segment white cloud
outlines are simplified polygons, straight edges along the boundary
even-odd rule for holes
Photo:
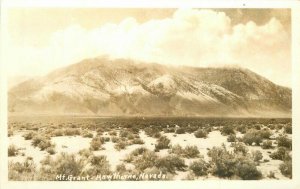
[[[248,68],[270,79],[276,83],[291,86],[291,62],[289,37],[280,22],[274,18],[264,25],[260,26],[251,21],[246,24],[232,25],[230,18],[223,13],[210,10],[195,10],[185,9],[176,11],[172,17],[159,20],[153,20],[143,23],[139,23],[133,18],[127,18],[118,24],[107,24],[92,30],[87,30],[78,25],[68,27],[64,30],[58,31],[52,35],[49,45],[45,48],[35,48],[24,45],[12,46],[7,45],[7,59],[10,63],[8,70],[10,74],[18,74],[22,75],[31,74],[43,74],[53,69],[77,62],[83,59],[108,54],[113,57],[131,58],[149,62],[156,62],[165,64],[199,66],[216,66],[233,64]]]

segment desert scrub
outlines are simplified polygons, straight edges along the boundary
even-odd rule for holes
[[[32,145],[36,147],[39,147],[42,151],[50,147],[52,147],[55,145],[53,144],[52,144],[49,138],[50,137],[48,137],[41,135],[42,136],[36,135],[32,140]]]
[[[285,148],[283,147],[279,147],[278,146],[277,151],[274,152],[269,155],[272,159],[279,160],[287,160],[291,159],[289,155],[289,151]]]
[[[23,135],[24,139],[27,140],[31,140],[36,134],[37,133],[30,131],[32,132],[28,132]]]
[[[90,143],[90,150],[95,151],[100,150],[102,146],[103,143],[101,141],[101,137],[100,137],[96,136],[98,137],[93,138],[91,142]]]
[[[74,154],[60,153],[60,154],[55,157],[57,158],[53,158],[49,156],[45,158],[40,169],[38,174],[39,180],[55,180],[57,175],[58,174],[73,175],[71,176],[77,177],[82,175],[83,174],[83,170],[85,163],[82,159],[78,159]]]
[[[272,134],[270,130],[266,128],[263,129],[259,131],[260,136],[264,139],[269,139]]]
[[[232,143],[231,145],[233,148],[234,153],[238,154],[242,154],[244,156],[248,154],[248,149],[244,143],[240,142],[234,142],[236,143]]]
[[[179,128],[175,130],[177,131],[174,133],[179,134],[184,134],[185,133],[185,129],[183,128]]]
[[[14,130],[10,129],[8,131],[8,137],[14,136],[13,135],[13,131]]]
[[[194,134],[195,137],[198,138],[207,138],[207,132],[203,129],[198,129]]]
[[[120,138],[115,136],[114,135],[111,139],[111,141],[114,143],[118,143],[116,142],[120,141]]]
[[[17,147],[16,146],[12,144],[13,145],[9,145],[8,150],[8,155],[9,157],[18,155],[18,151],[19,151]]]
[[[262,146],[261,144],[262,149],[271,149],[272,147],[272,141],[270,140],[265,140],[264,142],[263,140]]]
[[[285,133],[290,134],[292,134],[292,126],[291,125],[287,125],[286,127],[285,125],[284,131],[285,129]]]
[[[127,145],[127,143],[123,141],[118,141],[114,146],[115,149],[119,151],[125,149]]]
[[[260,131],[252,129],[250,130],[248,130],[244,135],[242,139],[245,144],[249,145],[253,145],[253,143],[257,145],[260,145],[261,141],[262,143],[263,137],[261,135]]]
[[[229,136],[228,134],[227,141],[228,142],[235,142],[236,140],[236,135],[234,134],[230,134]]]
[[[93,138],[94,134],[93,136],[93,133],[86,131],[82,133],[82,136],[85,138]]]
[[[246,159],[240,159],[238,160],[235,166],[235,174],[243,180],[258,180],[262,178],[262,173],[257,169],[256,164],[252,161],[245,158]]]
[[[241,153],[237,153],[237,154],[229,152],[226,148],[224,144],[222,147],[214,147],[210,150],[208,152],[208,156],[212,158],[210,162],[211,166],[211,173],[222,178],[224,177],[229,178],[236,176],[244,180],[256,180],[261,178],[262,176],[261,171],[257,170],[256,163],[245,154]]]
[[[127,155],[123,161],[129,163],[131,163],[136,157],[141,155],[147,151],[150,151],[146,148],[144,147],[141,147],[137,148],[131,152],[131,153]]]
[[[202,157],[201,159],[194,161],[190,164],[189,169],[193,171],[193,173],[197,176],[204,176],[208,175],[209,171],[209,164],[207,162],[206,163]]]
[[[243,134],[245,134],[247,130],[245,126],[244,125],[240,125],[235,129],[238,131]]]
[[[83,149],[78,152],[80,156],[83,156],[81,157],[88,159],[92,154],[93,156],[93,152],[89,149]]]
[[[80,135],[80,130],[75,128],[69,128],[64,130],[64,135],[67,136],[75,136]]]
[[[110,165],[108,161],[106,156],[102,155],[99,156],[91,156],[89,159],[90,165],[91,163],[91,167],[88,171],[87,169],[87,174],[92,176],[96,176],[100,174],[111,174]]]
[[[32,160],[31,160],[27,158],[24,162],[9,162],[8,167],[8,180],[19,181],[30,181],[35,180],[36,167],[35,166]]]
[[[166,136],[162,136],[158,139],[157,140],[157,144],[155,146],[155,151],[158,151],[162,149],[169,149],[170,147],[170,141]]]
[[[119,137],[126,138],[128,137],[130,133],[126,130],[121,130],[119,134]]]
[[[177,145],[172,146],[170,150],[167,152],[182,156],[184,154],[184,150],[179,144],[175,144]]]
[[[56,129],[52,131],[51,136],[57,137],[62,136],[64,135],[64,131],[61,129]]]
[[[114,129],[113,131],[109,131],[109,135],[112,136],[117,136],[117,133]]]
[[[251,152],[251,156],[254,162],[258,162],[257,163],[261,160],[262,160],[263,156],[261,151],[257,150]]]
[[[285,147],[290,150],[292,149],[292,140],[290,139],[285,135],[281,136],[280,135],[277,139],[278,147]]]
[[[136,169],[140,171],[144,171],[145,169],[154,167],[157,160],[158,160],[158,156],[152,151],[146,151],[143,153],[134,160],[133,163]]]
[[[291,179],[292,177],[292,160],[286,160],[288,161],[284,161],[281,165],[280,163],[279,169],[283,175]]]
[[[132,144],[144,144],[145,143],[142,139],[138,138],[135,138],[132,140]]]
[[[194,158],[198,157],[200,153],[197,146],[186,146],[183,151],[183,157],[188,158]]]
[[[46,150],[50,155],[54,155],[56,153],[54,145],[51,146],[46,149]]]
[[[234,127],[232,126],[224,126],[221,130],[221,134],[226,136],[231,134],[235,134]]]
[[[221,177],[232,177],[235,173],[235,169],[236,161],[234,155],[228,151],[227,150],[224,144],[222,147],[214,147],[208,151],[207,155],[211,158],[210,164],[212,165],[211,170],[212,174]]]
[[[179,171],[185,171],[185,169],[187,166],[185,164],[184,159],[183,159],[176,155],[169,155],[158,159],[155,163],[155,166],[160,170],[162,170],[162,172],[167,172],[172,173],[174,174],[176,170]]]

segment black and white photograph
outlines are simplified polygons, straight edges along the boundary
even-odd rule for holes
[[[275,8],[239,8],[156,7],[13,7],[6,9],[5,26],[2,30],[2,62],[6,77],[6,115],[7,127],[1,125],[1,132],[5,131],[5,149],[0,151],[7,157],[2,165],[7,166],[7,181],[64,181],[79,182],[150,181],[191,181],[202,182],[255,180],[260,181],[292,181],[295,172],[293,138],[295,114],[294,109],[292,50],[293,38],[292,9],[287,7]]]

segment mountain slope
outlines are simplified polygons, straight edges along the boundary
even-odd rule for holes
[[[105,115],[170,115],[181,116],[185,115],[198,116],[271,116],[275,115],[284,116],[291,116],[291,89],[279,86],[249,70],[237,68],[204,68],[182,67],[169,67],[157,64],[136,63],[130,60],[120,59],[113,60],[103,57],[93,59],[88,59],[81,62],[55,71],[41,78],[28,80],[12,88],[9,92],[9,111],[19,113],[82,114]]]

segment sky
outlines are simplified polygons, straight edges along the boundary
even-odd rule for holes
[[[98,56],[107,55],[113,58],[130,58],[138,61],[155,62],[168,65],[181,66],[210,67],[236,66],[247,68],[263,76],[280,85],[291,87],[291,14],[289,9],[116,9],[88,8],[84,9],[72,8],[16,8],[8,10],[5,24],[4,55],[8,76],[40,76],[50,72],[55,69],[75,63],[87,58],[93,58]]]

